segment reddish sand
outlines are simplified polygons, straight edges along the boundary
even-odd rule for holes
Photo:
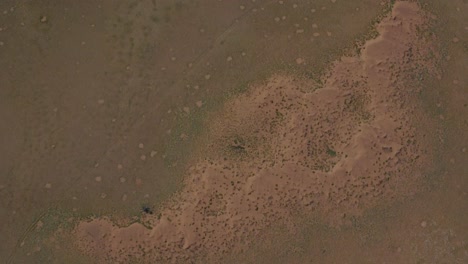
[[[213,114],[206,122],[207,132],[200,141],[204,142],[194,156],[193,165],[187,172],[184,188],[157,213],[145,217],[144,222],[150,229],[139,223],[121,228],[105,217],[80,222],[74,231],[78,248],[102,262],[112,261],[122,263],[135,259],[145,262],[170,261],[177,263],[189,259],[201,258],[218,263],[225,252],[239,252],[247,247],[252,237],[276,223],[287,224],[294,233],[293,214],[319,213],[331,225],[346,224],[348,217],[360,215],[367,208],[412,194],[421,185],[421,176],[433,158],[428,145],[431,139],[419,128],[431,129],[431,122],[423,115],[416,96],[421,87],[417,85],[418,72],[425,70],[432,74],[438,74],[432,66],[435,58],[428,54],[437,54],[433,49],[431,40],[421,38],[416,28],[424,26],[428,19],[415,3],[396,2],[393,11],[376,27],[380,34],[378,38],[366,42],[358,56],[340,58],[322,78],[323,88],[313,81],[280,74],[271,77],[264,83],[254,85],[245,93],[227,102],[222,111]]]

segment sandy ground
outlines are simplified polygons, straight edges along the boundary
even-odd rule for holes
[[[176,263],[190,260],[202,255],[214,262],[220,262],[223,254],[248,248],[251,240],[262,230],[280,222],[290,222],[296,212],[303,214],[318,210],[331,225],[342,225],[349,216],[355,216],[378,203],[393,201],[419,190],[422,176],[434,161],[431,145],[435,142],[426,131],[434,130],[429,119],[422,114],[416,95],[422,87],[415,85],[412,79],[426,69],[431,75],[439,75],[434,66],[438,56],[431,40],[418,40],[417,29],[424,27],[427,18],[414,3],[397,2],[392,11],[377,27],[379,37],[366,42],[362,48],[360,56],[344,57],[333,63],[330,70],[322,77],[323,86],[291,76],[277,75],[267,79],[265,83],[254,85],[245,93],[227,102],[220,114],[207,122],[209,132],[202,153],[210,153],[189,169],[184,188],[157,216],[149,216],[142,219],[150,229],[138,223],[122,228],[114,226],[111,220],[97,219],[79,224],[75,230],[80,248],[99,259],[125,262],[130,260],[123,253],[148,261],[172,261]],[[416,121],[425,124],[416,129]],[[289,232],[297,232],[292,225]]]
[[[464,5],[436,9],[433,3],[360,1],[354,6],[337,0],[312,3],[273,1],[189,3],[146,2],[123,4],[107,2],[79,5],[65,1],[59,6],[5,2],[0,43],[8,70],[1,72],[7,88],[0,91],[0,127],[3,151],[0,184],[3,244],[0,253],[10,263],[290,263],[463,263],[468,261],[467,235],[466,170],[466,92],[463,56],[454,57],[464,43],[463,35],[435,34],[439,14],[463,13]],[[208,11],[214,24],[196,17]],[[15,46],[9,39],[27,39]],[[341,20],[332,15],[342,11]],[[30,26],[35,30],[22,32]],[[96,19],[102,13],[106,19]]]

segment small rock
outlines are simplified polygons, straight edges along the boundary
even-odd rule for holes
[[[101,182],[102,181],[102,177],[101,176],[97,176],[95,179],[96,182]]]
[[[421,222],[421,227],[425,228],[427,226],[427,222],[426,221],[422,221],[424,222]]]
[[[40,18],[40,22],[43,23],[47,23],[48,21],[48,20],[47,16],[41,16]]]

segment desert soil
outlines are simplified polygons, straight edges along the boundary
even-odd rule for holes
[[[310,1],[82,1],[6,1],[0,2],[0,79],[0,137],[2,145],[0,168],[0,258],[8,263],[468,263],[468,125],[467,56],[466,52],[467,4],[460,0],[443,3],[431,0],[411,1],[322,0]]]

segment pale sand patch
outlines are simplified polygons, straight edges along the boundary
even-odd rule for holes
[[[283,223],[293,232],[292,217],[293,212],[320,213],[330,225],[346,224],[349,216],[358,216],[366,209],[381,203],[390,202],[415,192],[419,186],[425,169],[432,163],[432,148],[429,136],[415,127],[415,122],[431,128],[418,103],[416,94],[422,87],[408,83],[416,65],[435,75],[434,61],[427,61],[429,51],[437,54],[429,42],[418,41],[417,28],[424,26],[425,18],[416,3],[396,2],[393,11],[377,26],[380,36],[365,43],[359,56],[342,58],[332,64],[323,80],[324,88],[314,90],[315,82],[295,76],[275,75],[265,82],[250,87],[248,91],[227,102],[222,110],[206,121],[207,132],[200,140],[200,144],[184,180],[184,188],[161,208],[159,214],[149,215],[143,219],[151,230],[138,223],[121,228],[106,218],[99,218],[79,223],[74,232],[76,244],[83,252],[92,256],[98,261],[127,262],[129,254],[145,263],[164,262],[184,263],[200,254],[206,255],[208,261],[219,264],[222,254],[240,252],[249,247],[250,243],[262,230],[276,223]],[[141,179],[136,179],[135,185],[142,185]],[[414,53],[408,58],[409,48]]]
[[[299,65],[304,63],[304,59],[300,58],[297,58],[296,61],[297,65],[298,63]]]

